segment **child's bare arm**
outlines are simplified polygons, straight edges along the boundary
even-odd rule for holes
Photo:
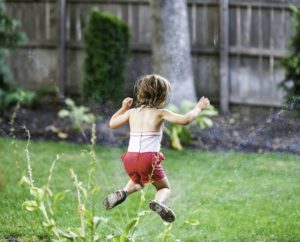
[[[198,102],[195,107],[195,108],[190,111],[184,115],[178,114],[166,109],[163,110],[162,115],[162,119],[172,122],[177,124],[186,125],[190,123],[195,120],[195,118],[199,115],[201,111],[207,107],[210,103],[210,102],[207,98],[203,97],[198,101]]]
[[[129,118],[129,109],[131,106],[133,102],[133,99],[128,97],[124,99],[122,103],[122,107],[112,116],[109,123],[109,127],[115,129],[113,128],[117,128],[123,125],[127,122],[128,122]]]

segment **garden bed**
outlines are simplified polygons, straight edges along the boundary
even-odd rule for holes
[[[214,127],[202,130],[198,127],[193,127],[192,142],[184,147],[212,151],[227,151],[232,150],[250,152],[264,152],[269,151],[286,152],[300,154],[300,122],[291,111],[275,109],[269,110],[258,108],[232,108],[231,113],[226,115],[220,115],[213,118]],[[41,108],[31,109],[26,109],[22,108],[17,111],[13,126],[15,130],[11,130],[11,119],[3,119],[0,125],[0,136],[14,136],[21,139],[26,138],[26,133],[23,127],[25,125],[30,132],[32,140],[41,140],[66,141],[76,143],[89,143],[90,138],[90,127],[86,127],[81,131],[72,131],[70,122],[66,119],[59,118],[57,113],[62,107],[58,105],[45,105]],[[97,120],[96,124],[97,134],[97,144],[102,145],[123,146],[127,146],[129,132],[127,127],[114,130],[109,129],[108,125],[108,121],[113,112],[118,108],[110,105],[105,107],[101,106],[95,106],[91,108],[92,112],[96,115],[102,116],[102,120]],[[170,143],[165,136],[163,141],[163,145],[168,147]]]

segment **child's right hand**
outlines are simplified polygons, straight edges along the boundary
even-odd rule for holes
[[[210,106],[210,102],[209,99],[203,96],[204,97],[201,97],[196,106],[202,110],[205,109],[209,104]]]
[[[130,108],[133,103],[133,98],[127,97],[122,101],[122,108],[126,109],[127,110]]]

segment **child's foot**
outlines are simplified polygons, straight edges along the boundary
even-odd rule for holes
[[[103,206],[108,210],[109,209],[111,209],[125,201],[127,197],[127,192],[123,190],[119,190],[110,194],[105,198],[103,202]]]
[[[162,219],[166,222],[170,223],[174,221],[176,216],[175,217],[175,213],[168,207],[162,203],[158,202],[159,201],[152,200],[149,204],[150,209],[158,213]]]

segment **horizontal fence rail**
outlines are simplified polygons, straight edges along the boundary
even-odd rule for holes
[[[278,106],[282,105],[283,93],[277,86],[284,76],[284,71],[280,65],[280,60],[286,55],[289,39],[293,32],[292,12],[289,8],[289,3],[300,7],[300,2],[293,0],[228,0],[228,41],[229,45],[228,52],[229,103]],[[84,42],[83,33],[90,11],[95,7],[112,13],[129,24],[131,31],[131,51],[126,74],[126,91],[130,92],[132,84],[138,76],[151,72],[151,19],[148,0],[67,0],[65,28],[66,64],[66,80],[64,80],[65,90],[70,93],[78,93],[81,81],[83,77],[82,68]],[[21,22],[20,30],[26,32],[29,41],[22,44],[21,48],[12,52],[9,62],[16,82],[30,88],[38,88],[42,83],[57,82],[57,63],[59,31],[58,0],[6,0],[6,6],[8,14]],[[214,101],[220,101],[220,23],[219,0],[187,0],[195,82],[198,96],[205,95],[210,97]]]

